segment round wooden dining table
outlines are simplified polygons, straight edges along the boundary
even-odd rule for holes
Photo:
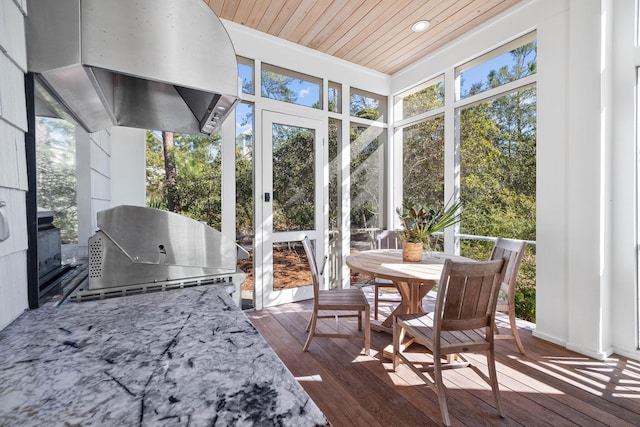
[[[372,329],[380,330],[392,333],[393,316],[399,314],[410,314],[425,313],[421,302],[425,296],[439,281],[445,259],[472,262],[472,259],[438,252],[424,252],[421,262],[410,262],[402,260],[402,249],[377,249],[351,253],[346,259],[346,265],[353,270],[362,274],[392,281],[401,295],[401,300],[399,304],[387,318],[381,323],[371,321]]]

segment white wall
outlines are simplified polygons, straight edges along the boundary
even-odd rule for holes
[[[27,70],[24,19],[26,12],[26,0],[0,0],[0,201],[6,202],[6,207],[1,210],[9,225],[10,238],[0,243],[0,330],[28,308],[27,289],[27,237],[26,192],[28,187],[26,168],[25,141],[24,134],[27,130],[24,76]],[[111,207],[111,170],[110,157],[111,151],[109,130],[87,135],[81,128],[76,128],[79,216],[79,243],[86,247],[88,237],[94,233],[96,226],[96,212]],[[140,143],[144,147],[144,135]]]
[[[76,161],[77,183],[78,217],[78,246],[83,247],[88,247],[88,239],[97,231],[97,212],[111,207],[111,129],[89,134],[80,127],[76,127]]]
[[[638,162],[637,141],[637,95],[636,70],[640,65],[640,49],[636,43],[636,6],[633,0],[609,0],[605,2],[609,8],[607,21],[612,31],[612,41],[608,46],[612,53],[613,59],[608,71],[611,75],[612,87],[612,110],[610,116],[612,132],[612,193],[613,207],[611,217],[611,233],[613,240],[611,247],[612,270],[611,305],[611,322],[613,346],[617,353],[638,359],[638,320],[637,305],[638,301],[637,282],[638,230],[637,207],[638,202],[637,167]]]
[[[77,126],[76,131],[76,156],[78,223],[78,246],[86,252],[88,240],[97,230],[97,212],[122,204],[146,206],[146,185],[145,130],[125,127],[113,127],[106,130],[90,134]]]
[[[111,206],[125,205],[146,206],[146,157],[145,130],[127,127],[112,127],[111,132]]]
[[[10,237],[0,243],[0,330],[28,307],[26,267],[27,233],[25,196],[27,188],[26,164],[24,134],[27,130],[26,108],[24,90],[24,73],[26,69],[26,54],[24,30],[24,16],[26,12],[26,1],[0,0],[0,201],[6,202],[6,207],[0,212],[9,226]]]

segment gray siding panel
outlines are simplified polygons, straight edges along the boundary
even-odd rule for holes
[[[5,327],[28,308],[27,289],[27,269],[26,256],[27,246],[26,201],[27,181],[24,133],[27,129],[26,106],[24,88],[24,74],[26,70],[26,51],[24,25],[24,15],[27,9],[26,0],[0,0],[0,200],[6,203],[2,213],[9,226],[10,235],[8,239],[0,242],[0,316],[0,329]]]

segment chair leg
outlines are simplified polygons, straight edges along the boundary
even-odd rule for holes
[[[404,338],[405,332],[404,328],[402,327],[394,316],[393,321],[393,353],[392,357],[393,365],[393,371],[396,371],[399,364],[399,356],[401,344]]]
[[[379,295],[378,297],[379,289],[378,284],[374,285],[374,319],[377,320],[378,320],[378,301]]]
[[[434,355],[434,370],[435,390],[437,394],[443,422],[447,427],[451,425],[446,397],[446,390],[443,383],[442,374],[441,357]]]
[[[370,307],[366,305],[364,312],[364,336],[365,354],[368,356],[370,353],[370,330],[371,332],[370,323]]]
[[[303,351],[307,352],[315,332],[315,330],[317,321],[317,317],[318,313],[314,310],[310,319],[309,324],[307,328],[308,332],[308,336],[304,346]]]
[[[510,309],[509,312],[509,318],[511,330],[513,336],[517,347],[520,352],[520,353],[524,355],[525,353],[524,347],[519,336],[519,333],[517,328],[515,315],[514,311]]]
[[[393,349],[392,352],[393,371],[395,372],[397,370],[398,362],[398,354],[400,345],[399,344],[399,340],[400,326],[394,317],[392,325],[393,330],[392,345]]]
[[[489,351],[487,355],[487,364],[491,386],[498,414],[503,418],[505,417],[505,413],[502,404],[501,396],[500,395],[495,364],[495,357],[493,351]]]
[[[314,318],[315,314],[315,313],[312,312],[312,313],[307,324],[306,328],[306,332],[309,332],[310,328]]]

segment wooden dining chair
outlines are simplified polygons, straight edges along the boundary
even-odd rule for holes
[[[499,391],[495,366],[494,351],[494,338],[495,310],[502,276],[505,272],[507,263],[503,259],[480,262],[458,262],[447,259],[444,264],[440,280],[434,312],[421,314],[406,314],[395,316],[393,326],[393,369],[396,370],[400,361],[406,363],[438,396],[442,419],[445,425],[450,425],[445,388],[442,375],[442,369],[470,367],[491,386],[497,411],[501,418],[505,416]],[[433,363],[425,368],[425,364],[406,357],[399,349],[405,333],[411,335],[413,341],[422,345],[432,353]],[[460,353],[485,352],[487,359],[488,376]],[[447,355],[447,362],[443,363],[442,357]],[[425,369],[431,376],[424,374]]]
[[[379,302],[398,302],[398,298],[391,299],[381,296],[381,292],[395,293],[395,296],[399,295],[398,290],[390,279],[374,278],[374,319],[378,320],[378,314]],[[379,230],[376,236],[376,249],[401,249],[401,243],[398,231],[383,230]]]
[[[308,351],[313,337],[340,338],[359,340],[364,340],[364,346],[365,354],[369,355],[370,347],[370,305],[362,289],[358,288],[331,290],[321,290],[320,286],[322,274],[318,269],[314,250],[308,237],[304,236],[302,242],[309,264],[311,272],[314,296],[313,310],[307,326],[308,336],[302,351]],[[358,329],[362,334],[339,333],[339,329],[334,333],[320,333],[316,331],[317,320],[323,318],[336,318],[336,328],[338,328],[338,318],[346,317],[358,317]],[[322,312],[331,314],[320,314]]]
[[[497,325],[495,331],[495,339],[514,339],[517,347],[521,354],[525,354],[525,350],[520,338],[516,322],[515,309],[515,291],[516,281],[527,243],[521,240],[498,238],[493,247],[490,257],[491,260],[503,258],[508,260],[508,264],[503,282],[501,288],[502,292],[498,299],[496,311],[508,314],[511,332],[510,333],[501,333]]]

